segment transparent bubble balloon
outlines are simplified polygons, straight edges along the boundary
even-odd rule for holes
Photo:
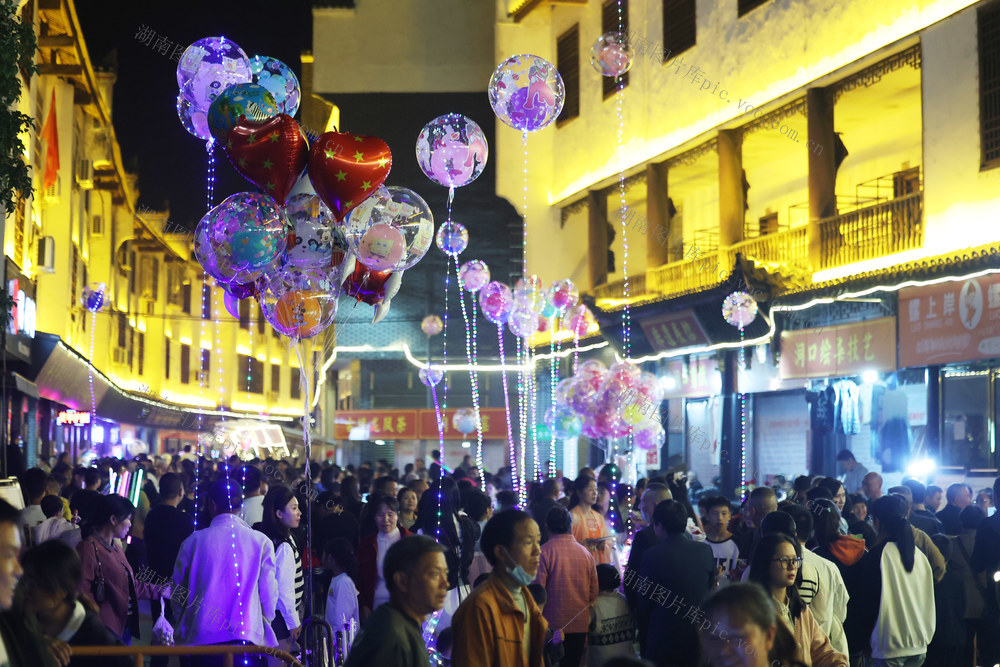
[[[518,280],[513,289],[514,307],[539,313],[545,305],[545,293],[540,279],[536,275],[532,275],[527,278],[523,278]]]
[[[285,213],[290,227],[285,254],[286,263],[302,267],[314,267],[319,268],[330,267],[333,263],[335,225],[333,216],[330,210],[318,195],[304,193],[291,196],[285,204]]]
[[[570,309],[566,315],[566,319],[570,326],[570,330],[577,336],[582,336],[588,332],[589,324],[593,317],[586,305],[580,304]]]
[[[434,239],[434,223],[430,207],[418,194],[406,188],[391,186],[381,188],[349,213],[345,235],[350,248],[360,262],[370,269],[377,271],[402,271],[415,265],[426,253]]]
[[[195,42],[188,47],[181,56],[177,69],[177,81],[182,95],[198,109],[206,112],[214,100],[228,87],[235,84],[251,82],[250,63],[246,53],[235,43],[223,37],[208,37]]]
[[[633,443],[639,448],[645,450],[657,449],[663,445],[666,439],[666,434],[661,423],[654,420],[647,420],[635,427],[633,431]]]
[[[459,275],[460,283],[464,289],[470,292],[478,292],[490,282],[490,271],[486,263],[477,259],[468,261],[461,266],[459,270]]]
[[[258,297],[265,319],[280,333],[294,339],[307,339],[323,331],[332,323],[337,311],[338,291],[330,272],[317,268],[302,268],[288,265],[284,267],[264,281]]]
[[[723,304],[722,311],[723,319],[732,326],[742,329],[752,323],[756,318],[758,311],[758,305],[754,298],[746,292],[738,291],[732,293],[726,297]]]
[[[176,101],[176,106],[179,120],[188,133],[200,139],[207,141],[213,138],[208,124],[206,112],[198,109],[188,100],[179,94]]]
[[[524,338],[530,337],[538,331],[538,317],[536,313],[530,310],[515,307],[510,313],[507,320],[508,327],[512,333],[516,336]]]
[[[465,434],[469,434],[477,430],[478,421],[476,415],[476,411],[472,408],[467,407],[457,409],[452,418],[452,426],[459,432]]]
[[[474,181],[482,172],[487,161],[488,149],[485,135],[477,123],[460,114],[447,114],[430,121],[421,131],[416,142],[416,155],[419,166],[428,178],[441,185],[448,187],[462,187]]]
[[[611,77],[617,77],[626,73],[631,67],[633,60],[633,53],[626,36],[622,33],[614,31],[606,33],[596,40],[591,49],[591,64],[602,76]]]
[[[482,311],[489,321],[495,324],[502,324],[506,322],[510,313],[513,299],[510,288],[506,285],[497,281],[492,281],[480,290],[479,301]]]
[[[432,366],[427,368],[421,368],[418,373],[420,381],[425,385],[429,387],[433,387],[439,384],[443,379],[444,375],[444,371],[438,368]]]
[[[544,421],[551,431],[552,435],[557,439],[566,439],[578,437],[582,429],[582,419],[567,407],[553,406],[547,410]]]
[[[574,283],[569,279],[553,282],[549,292],[549,299],[553,306],[557,314],[563,314],[569,309],[575,307],[579,301],[579,292],[576,288]]]
[[[465,226],[457,222],[449,221],[440,226],[436,235],[436,243],[439,249],[448,255],[455,257],[462,253],[468,245],[469,235]]]
[[[490,104],[498,118],[507,125],[522,132],[538,131],[550,125],[560,114],[565,100],[565,87],[561,76],[553,64],[537,56],[526,54],[511,57],[499,64],[491,77],[488,88]]]
[[[438,315],[428,315],[421,321],[421,330],[428,336],[434,336],[440,333],[443,329],[443,321]]]
[[[258,55],[250,59],[250,66],[253,82],[266,88],[274,98],[277,104],[279,112],[292,116],[296,114],[299,108],[301,93],[299,82],[291,68],[281,61],[274,58]]]
[[[287,243],[287,225],[285,215],[274,199],[262,194],[245,192],[232,195],[208,212],[199,222],[195,231],[194,250],[195,256],[209,275],[224,283],[249,283],[255,281],[278,263]]]

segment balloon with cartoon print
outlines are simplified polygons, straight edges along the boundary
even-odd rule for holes
[[[279,108],[279,112],[292,116],[296,114],[299,108],[301,93],[299,82],[293,71],[283,62],[277,59],[265,56],[257,55],[250,60],[250,66],[253,82],[266,88],[273,96]]]
[[[433,217],[429,207],[421,197],[411,190],[401,187],[391,186],[381,188],[354,209],[349,215],[345,235],[351,250],[362,264],[375,271],[400,271],[410,268],[424,256],[433,241],[434,235]]]
[[[561,113],[565,99],[565,86],[561,76],[553,64],[542,58],[529,54],[511,56],[497,66],[488,85],[488,94],[491,105],[497,117],[507,125],[522,132],[531,132],[543,129],[552,123]]]
[[[416,147],[416,153],[418,164],[427,177],[439,184],[450,188],[466,186],[480,176],[486,164],[488,153],[488,148],[485,136],[479,125],[469,118],[460,114],[448,114],[438,117],[426,124],[418,136]]]
[[[199,222],[195,231],[194,254],[207,273],[222,283],[252,283],[262,276],[266,271],[277,264],[285,247],[287,233],[285,216],[273,198],[262,194],[245,192],[232,195],[208,212]]]
[[[245,52],[235,43],[221,36],[203,38],[193,43],[183,52],[177,67],[177,82],[182,95],[198,109],[207,112],[212,102],[230,86],[241,83],[251,83],[250,61]]]
[[[285,212],[290,226],[285,256],[285,262],[304,267],[329,267],[333,264],[334,221],[332,213],[319,196],[315,194],[303,193],[289,197],[285,205]]]

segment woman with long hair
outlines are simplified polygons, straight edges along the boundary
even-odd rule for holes
[[[872,550],[863,570],[862,590],[868,615],[867,624],[873,660],[876,666],[889,664],[908,665],[922,665],[936,628],[934,581],[930,564],[926,556],[915,546],[913,532],[906,515],[906,502],[902,497],[891,494],[875,500],[871,507],[871,514],[879,542]]]
[[[575,539],[589,550],[594,557],[597,564],[610,563],[613,558],[613,545],[608,544],[612,535],[610,528],[604,517],[593,509],[598,499],[598,486],[595,478],[582,473],[573,483],[569,509],[572,517],[572,533]]]
[[[799,595],[798,585],[801,581],[801,548],[798,541],[782,533],[768,533],[760,540],[752,555],[748,580],[757,583],[769,592],[778,610],[778,615],[788,626],[795,638],[798,649],[797,659],[806,666],[813,665],[820,667],[848,667],[848,657],[834,649],[828,638],[816,621],[811,611]]]
[[[82,579],[81,559],[73,548],[58,540],[50,540],[28,550],[22,558],[23,574],[20,583],[25,613],[35,621],[39,630],[46,636],[66,642],[71,646],[122,646],[121,642],[104,625],[93,602],[79,591]],[[133,663],[129,657],[72,657],[68,667],[127,667]]]
[[[301,631],[300,613],[304,591],[304,580],[301,554],[290,532],[299,527],[302,513],[299,508],[298,500],[291,489],[283,485],[276,485],[268,490],[263,502],[263,519],[255,528],[266,535],[275,547],[275,568],[278,586],[278,601],[272,626],[281,650],[290,652]]]
[[[389,601],[389,592],[383,574],[383,565],[386,553],[391,546],[410,533],[404,528],[398,526],[398,515],[399,505],[395,498],[388,496],[379,496],[374,499],[375,511],[374,518],[377,530],[360,541],[357,553],[357,561],[359,574],[358,583],[358,599],[360,619],[363,623],[379,605]]]
[[[93,533],[76,547],[81,562],[82,574],[79,591],[90,596],[98,606],[100,618],[107,628],[126,645],[130,645],[132,638],[139,636],[139,621],[138,598],[154,599],[160,596],[170,597],[171,589],[169,585],[162,587],[136,579],[122,547],[122,541],[128,536],[135,508],[127,499],[117,495],[101,496],[94,508],[92,516]]]
[[[355,519],[359,519],[363,504],[360,491],[360,483],[358,477],[350,475],[345,477],[341,484],[340,503],[344,509],[352,514]]]
[[[798,659],[796,642],[786,625],[778,621],[775,607],[765,590],[754,584],[736,583],[721,588],[711,595],[702,606],[705,618],[709,625],[702,624],[701,635],[706,661],[713,667],[799,667],[803,664]]]

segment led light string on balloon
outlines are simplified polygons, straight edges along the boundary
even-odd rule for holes
[[[556,388],[558,383],[559,369],[559,361],[557,357],[558,349],[556,339],[557,323],[557,316],[553,315],[549,320],[549,325],[550,337],[549,344],[550,366],[549,370],[550,382],[550,403],[554,405]],[[549,425],[550,442],[549,455],[549,464],[547,472],[547,477],[552,478],[556,478],[556,441],[555,430]]]
[[[516,462],[515,444],[512,429],[511,412],[507,376],[507,370],[501,370],[502,387],[504,397],[510,467],[511,471],[511,478],[515,493],[520,497],[520,488],[518,482]],[[501,367],[506,365],[504,342],[503,323],[497,323],[499,355]]]
[[[741,346],[737,348],[738,358],[738,390],[740,405],[741,425],[740,442],[741,447],[740,458],[740,483],[741,500],[745,500],[747,495],[747,403],[746,394],[743,390],[746,372],[745,350],[742,345],[745,337],[745,328],[751,324],[756,318],[758,313],[758,305],[752,296],[746,292],[736,291],[727,296],[723,303],[722,314],[725,321],[739,330]]]
[[[482,455],[483,439],[478,380],[476,340],[476,315],[474,297],[474,293],[470,291],[470,296],[473,300],[472,309],[473,315],[471,325],[465,301],[465,293],[468,289],[458,263],[458,255],[454,254],[450,256],[454,264],[459,290],[459,301],[465,327],[465,337],[466,353],[472,396],[473,408],[475,415],[477,439],[476,464],[481,474],[485,473]]]

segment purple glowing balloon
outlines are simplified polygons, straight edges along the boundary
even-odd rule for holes
[[[239,306],[241,299],[227,290],[224,290],[224,305],[228,313],[235,319],[240,319]]]
[[[208,37],[195,42],[188,47],[181,56],[177,69],[177,81],[182,95],[200,111],[207,112],[215,98],[231,85],[251,82],[252,75],[248,56],[238,45],[224,37]]]
[[[480,292],[479,299],[481,309],[489,321],[495,324],[502,324],[506,322],[510,314],[513,301],[512,292],[508,286],[497,281],[493,281],[486,285]]]
[[[460,283],[464,289],[470,292],[477,292],[489,283],[490,279],[490,271],[486,263],[481,260],[476,259],[465,263],[460,267],[459,274]]]
[[[530,132],[543,129],[553,122],[561,112],[565,98],[565,88],[562,78],[553,64],[537,56],[526,54],[511,57],[499,64],[492,75],[488,88],[488,94],[491,105],[498,118],[511,127],[522,132]]]
[[[416,142],[416,155],[419,166],[428,178],[441,185],[452,188],[465,186],[479,177],[485,166],[488,154],[486,138],[481,128],[472,120],[460,114],[448,114],[431,120],[421,131]]]

